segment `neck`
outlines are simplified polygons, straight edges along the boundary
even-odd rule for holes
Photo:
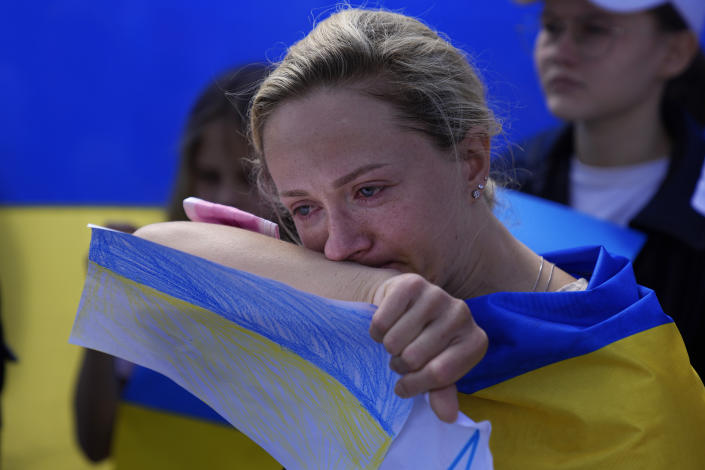
[[[541,258],[511,235],[501,222],[487,210],[487,219],[474,242],[469,248],[470,261],[466,263],[465,270],[469,265],[472,271],[456,278],[463,280],[461,284],[453,287],[452,291],[455,296],[461,298],[470,298],[497,292],[530,292],[535,284],[540,264]]]
[[[661,94],[655,93],[652,99],[643,102],[625,111],[594,119],[579,121],[574,122],[574,139],[576,156],[582,162],[589,165],[607,167],[638,164],[660,158],[670,153],[670,141],[660,116],[660,106]]]

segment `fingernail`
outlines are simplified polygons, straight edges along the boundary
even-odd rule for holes
[[[395,392],[399,397],[404,398],[409,398],[409,396],[404,386],[399,381],[395,386]]]
[[[397,373],[397,374],[402,375],[406,373],[407,372],[403,362],[398,356],[395,356],[390,359],[389,364],[390,369]]]

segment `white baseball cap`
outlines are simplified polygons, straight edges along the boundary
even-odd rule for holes
[[[681,16],[692,31],[699,35],[705,25],[705,0],[588,0],[593,4],[606,10],[618,13],[627,13],[640,11],[650,9],[670,3]],[[519,3],[532,3],[536,0],[518,0]]]

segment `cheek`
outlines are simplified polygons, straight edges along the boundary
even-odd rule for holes
[[[195,196],[204,199],[214,202],[213,199],[217,192],[217,185],[211,182],[201,180],[197,180],[193,186],[193,191]]]
[[[548,58],[548,54],[544,47],[537,46],[534,48],[533,55],[534,66],[540,78],[545,71],[546,65]]]
[[[306,227],[301,224],[296,224],[296,230],[303,246],[311,250],[319,252],[323,252],[324,247],[327,239],[327,233],[323,230],[314,230],[309,227]]]
[[[418,216],[424,209],[414,205],[401,205],[392,209],[376,215],[373,220],[369,220],[367,226],[369,231],[375,234],[375,238],[390,243],[394,246],[413,245],[422,233],[426,233],[429,229],[428,225],[430,221],[426,218]]]

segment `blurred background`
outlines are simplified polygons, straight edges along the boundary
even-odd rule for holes
[[[42,0],[33,2],[7,2],[0,17],[0,219],[0,282],[5,339],[19,359],[8,366],[3,398],[0,466],[4,469],[58,469],[110,468],[110,463],[93,466],[78,453],[71,414],[73,389],[81,350],[67,342],[82,287],[89,236],[86,224],[125,221],[140,225],[161,220],[177,169],[178,140],[191,104],[199,92],[222,70],[247,61],[278,61],[288,45],[305,35],[316,21],[326,17],[335,7],[334,1],[245,1],[123,0],[119,2]],[[448,35],[454,44],[467,52],[488,83],[490,104],[504,125],[504,133],[493,142],[498,149],[552,124],[535,79],[530,51],[537,7],[520,7],[507,0],[492,1],[468,0],[367,1],[367,6],[380,6],[415,16]]]

